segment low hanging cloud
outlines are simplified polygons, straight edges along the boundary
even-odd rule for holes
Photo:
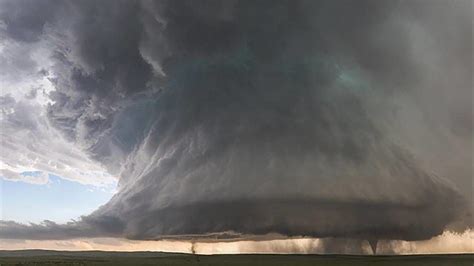
[[[447,225],[457,222],[457,228],[471,227],[472,190],[465,186],[472,179],[472,140],[471,101],[472,51],[470,1],[394,2],[378,1],[26,1],[3,1],[0,15],[8,40],[25,45],[42,41],[49,43],[52,65],[47,69],[54,90],[49,93],[51,102],[47,107],[47,122],[69,143],[89,155],[89,159],[105,166],[109,174],[120,176],[118,193],[106,204],[90,215],[68,224],[46,223],[27,225],[1,221],[0,238],[37,239],[62,239],[78,237],[107,236],[144,239],[229,233],[237,236],[276,233],[288,236],[299,236],[413,240],[428,239],[443,232]],[[451,150],[444,149],[450,144],[457,145]],[[38,5],[52,7],[37,10]]]

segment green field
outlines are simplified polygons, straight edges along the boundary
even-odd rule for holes
[[[13,265],[204,265],[212,266],[217,265],[257,265],[261,266],[268,265],[286,265],[290,266],[307,265],[341,266],[346,265],[386,265],[401,266],[406,265],[421,266],[425,265],[429,266],[440,265],[450,266],[459,265],[466,265],[470,266],[474,265],[474,254],[436,255],[381,256],[336,255],[197,255],[170,253],[148,252],[62,252],[52,251],[33,250],[29,251],[0,251],[0,266]]]

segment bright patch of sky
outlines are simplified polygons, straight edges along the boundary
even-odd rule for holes
[[[90,185],[84,185],[77,182],[67,180],[54,175],[49,175],[47,183],[41,185],[23,182],[0,179],[0,220],[12,220],[22,223],[37,223],[47,219],[59,223],[63,223],[80,217],[80,216],[89,214],[100,206],[106,203],[113,195],[116,188],[116,184],[111,184],[101,187]],[[26,176],[34,176],[39,173],[22,173]]]
[[[99,187],[107,187],[116,183],[116,177],[111,176],[103,166],[91,160],[85,152],[62,136],[56,129],[51,126],[46,115],[48,106],[52,102],[48,94],[55,89],[51,81],[52,77],[49,70],[53,66],[49,44],[44,40],[32,43],[21,43],[0,38],[0,91],[0,179],[36,184],[48,182],[48,175],[55,175],[71,181],[75,181],[84,185],[91,185]],[[37,172],[38,176],[25,175],[24,172]]]
[[[51,126],[46,115],[48,106],[52,102],[49,95],[54,89],[50,70],[54,64],[51,58],[51,50],[46,40],[30,43],[22,43],[0,37],[0,220],[12,220],[24,223],[32,222],[36,223],[46,219],[61,223],[87,215],[110,199],[117,187],[117,178],[109,174],[103,166],[91,160],[85,152],[62,136],[56,129]],[[0,22],[0,36],[5,25]]]

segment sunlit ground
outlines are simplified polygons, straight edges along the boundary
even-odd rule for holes
[[[0,250],[36,249],[77,251],[82,250],[125,251],[157,251],[191,253],[192,244],[188,241],[170,241],[166,240],[154,241],[135,241],[123,239],[111,238],[90,238],[88,239],[58,240],[43,240],[39,241],[31,240],[0,240]],[[320,239],[302,238],[304,239],[271,240],[259,241],[241,241],[213,243],[198,242],[194,244],[194,249],[197,254],[226,254],[249,253],[283,253],[316,254],[325,252]],[[425,241],[415,241],[411,242],[403,241],[379,241],[378,254],[403,254],[452,253],[474,253],[474,231],[470,230],[463,233],[459,233],[446,232],[441,235]],[[368,243],[363,247],[364,253],[371,254],[370,248]],[[348,251],[344,253],[352,253]]]

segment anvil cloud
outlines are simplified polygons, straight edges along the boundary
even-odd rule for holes
[[[50,125],[94,161],[103,165],[110,175],[120,177],[118,193],[106,204],[91,214],[68,224],[44,223],[29,226],[8,221],[0,222],[0,238],[43,239],[64,239],[78,237],[126,237],[132,239],[152,239],[181,236],[203,237],[214,234],[229,236],[277,234],[289,236],[333,237],[412,240],[427,239],[440,234],[449,226],[463,228],[472,226],[468,212],[472,204],[472,82],[472,18],[470,1],[239,1],[53,1],[2,0],[0,10],[2,40],[24,46],[47,42],[51,63],[46,70],[54,89],[48,94],[47,119]]]

